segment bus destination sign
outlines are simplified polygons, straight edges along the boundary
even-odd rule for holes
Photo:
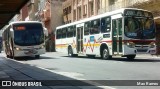
[[[150,12],[139,10],[130,10],[128,9],[124,11],[124,15],[127,16],[131,16],[142,17],[146,17],[153,18],[152,13]]]

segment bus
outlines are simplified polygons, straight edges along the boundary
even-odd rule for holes
[[[155,26],[154,19],[152,13],[146,10],[133,8],[123,8],[113,11],[109,12],[95,16],[71,23],[65,25],[59,26],[56,29],[56,39],[55,37],[56,43],[56,50],[59,52],[68,53],[68,56],[86,55],[87,56],[98,56],[103,58],[104,59],[109,59],[113,57],[111,56],[116,56],[127,57],[127,59],[133,60],[136,56],[136,54],[154,54],[156,53],[156,49],[155,40],[156,42],[155,35]]]
[[[4,30],[2,34],[3,44],[3,46],[6,56],[11,58],[27,56],[35,56],[35,58],[39,58],[42,53],[43,55],[46,51],[45,50],[45,36],[47,36],[47,29],[43,27],[42,23],[41,22],[33,21],[18,21],[16,22],[12,22],[7,26],[2,30]]]

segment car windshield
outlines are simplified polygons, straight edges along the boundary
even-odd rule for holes
[[[15,44],[23,46],[38,45],[44,42],[44,37],[43,28],[41,24],[37,23],[29,23],[31,24],[27,23],[29,24],[17,24],[13,26],[14,30],[14,40]]]
[[[151,39],[155,37],[155,27],[153,19],[149,18],[140,18],[136,17],[138,18],[134,17],[126,17],[125,20],[125,35],[130,38],[143,39]]]

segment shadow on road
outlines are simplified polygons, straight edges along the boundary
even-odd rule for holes
[[[112,59],[106,60],[104,61],[117,61],[130,62],[160,62],[160,59],[148,58],[138,58],[140,57],[133,59],[135,60],[128,60],[127,58],[123,57],[113,57]],[[67,57],[72,59],[75,58],[84,58],[88,60],[88,59],[95,60],[104,60],[99,57],[93,57],[81,56],[75,57],[61,56],[63,57]]]
[[[59,59],[57,58],[52,57],[40,56],[40,58],[31,57],[27,56],[23,56],[25,57],[17,57],[13,59],[19,61],[24,61],[37,60],[43,60],[41,59],[45,60],[46,58],[46,60],[51,59]]]

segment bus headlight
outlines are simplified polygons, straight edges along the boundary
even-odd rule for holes
[[[126,45],[131,48],[134,48],[135,47],[135,43],[131,42],[127,42]]]
[[[151,42],[150,44],[150,48],[154,48],[156,46],[155,42]]]
[[[16,47],[14,48],[18,51],[22,50],[20,48]]]
[[[44,45],[43,45],[38,49],[43,49],[44,47]]]

